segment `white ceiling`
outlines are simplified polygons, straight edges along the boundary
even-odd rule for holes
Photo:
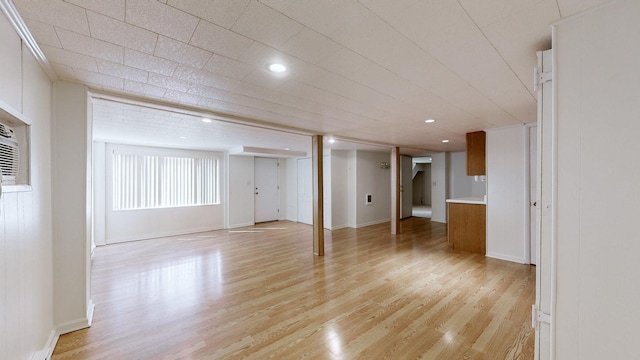
[[[195,112],[223,114],[252,123],[269,124],[308,133],[402,147],[404,153],[415,154],[464,149],[465,132],[536,121],[536,102],[532,82],[536,51],[550,48],[550,23],[609,1],[603,0],[161,0],[13,0],[17,8],[59,79],[84,83],[94,91],[177,106]],[[116,102],[97,101],[94,123],[98,137],[183,147],[185,139],[195,148],[227,149],[234,138],[238,145],[281,148],[309,137],[260,129],[248,130],[237,125],[205,124],[180,112],[160,113]],[[277,60],[289,68],[283,76],[270,73],[266,67]],[[437,120],[432,124],[424,124],[429,117]]]

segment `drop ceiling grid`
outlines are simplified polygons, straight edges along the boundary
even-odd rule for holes
[[[367,138],[391,136],[391,140],[421,138],[420,122],[428,117],[437,117],[438,121],[429,132],[429,146],[437,146],[435,137],[479,126],[501,126],[530,121],[535,113],[535,102],[528,79],[535,49],[549,37],[546,21],[573,12],[606,2],[602,0],[528,0],[515,2],[508,0],[489,0],[485,2],[438,0],[343,0],[339,7],[329,0],[213,0],[202,2],[183,0],[114,0],[107,3],[84,0],[53,1],[15,0],[18,9],[61,78],[72,81],[79,80],[98,89],[133,94],[151,99],[204,107],[283,125],[326,130],[358,138],[358,128],[364,128]],[[269,61],[281,60],[290,65],[288,78],[278,78],[265,71]]]
[[[105,79],[102,77],[97,76],[93,77],[93,82],[101,81],[98,79]],[[109,81],[109,83],[107,84],[103,84],[101,85],[109,86],[113,86],[114,82],[113,81]],[[119,89],[121,88],[120,84],[116,84],[117,88]],[[131,79],[129,80],[134,80],[139,81],[139,79]],[[203,58],[204,57],[209,54],[203,54]],[[199,64],[195,65],[199,67],[202,64]],[[174,53],[170,51],[169,54],[170,54]],[[85,73],[85,78],[87,78],[86,74]],[[151,84],[149,85],[154,85],[152,84]],[[155,93],[160,93],[158,92],[157,92]],[[111,79],[110,79],[109,80],[113,80]]]

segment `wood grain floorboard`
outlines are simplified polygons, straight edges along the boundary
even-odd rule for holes
[[[482,255],[453,250],[446,239],[446,226],[423,218],[410,218],[402,221],[402,235],[391,235],[388,223],[357,229],[350,228],[325,232],[325,257],[312,255],[312,227],[285,221],[261,224],[250,228],[224,230],[105,246],[96,249],[92,269],[92,296],[96,306],[92,327],[60,336],[53,359],[520,359],[534,359],[534,332],[530,325],[530,306],[534,302],[535,267],[486,258]]]

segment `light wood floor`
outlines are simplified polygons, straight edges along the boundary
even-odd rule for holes
[[[96,304],[93,327],[61,336],[54,353],[54,359],[300,359],[533,359],[534,334],[530,322],[530,306],[534,301],[535,267],[491,259],[475,254],[453,251],[446,240],[446,226],[417,217],[402,221],[403,235],[389,235],[389,224],[326,232],[326,256],[312,256],[312,227],[289,222],[266,223],[252,228],[219,231],[100,247],[96,250],[93,266],[93,299]]]

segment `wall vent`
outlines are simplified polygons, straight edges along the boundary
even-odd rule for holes
[[[16,184],[16,180],[19,172],[20,159],[20,155],[17,138],[12,128],[4,124],[0,123],[0,171],[2,175],[2,185],[12,185]]]

